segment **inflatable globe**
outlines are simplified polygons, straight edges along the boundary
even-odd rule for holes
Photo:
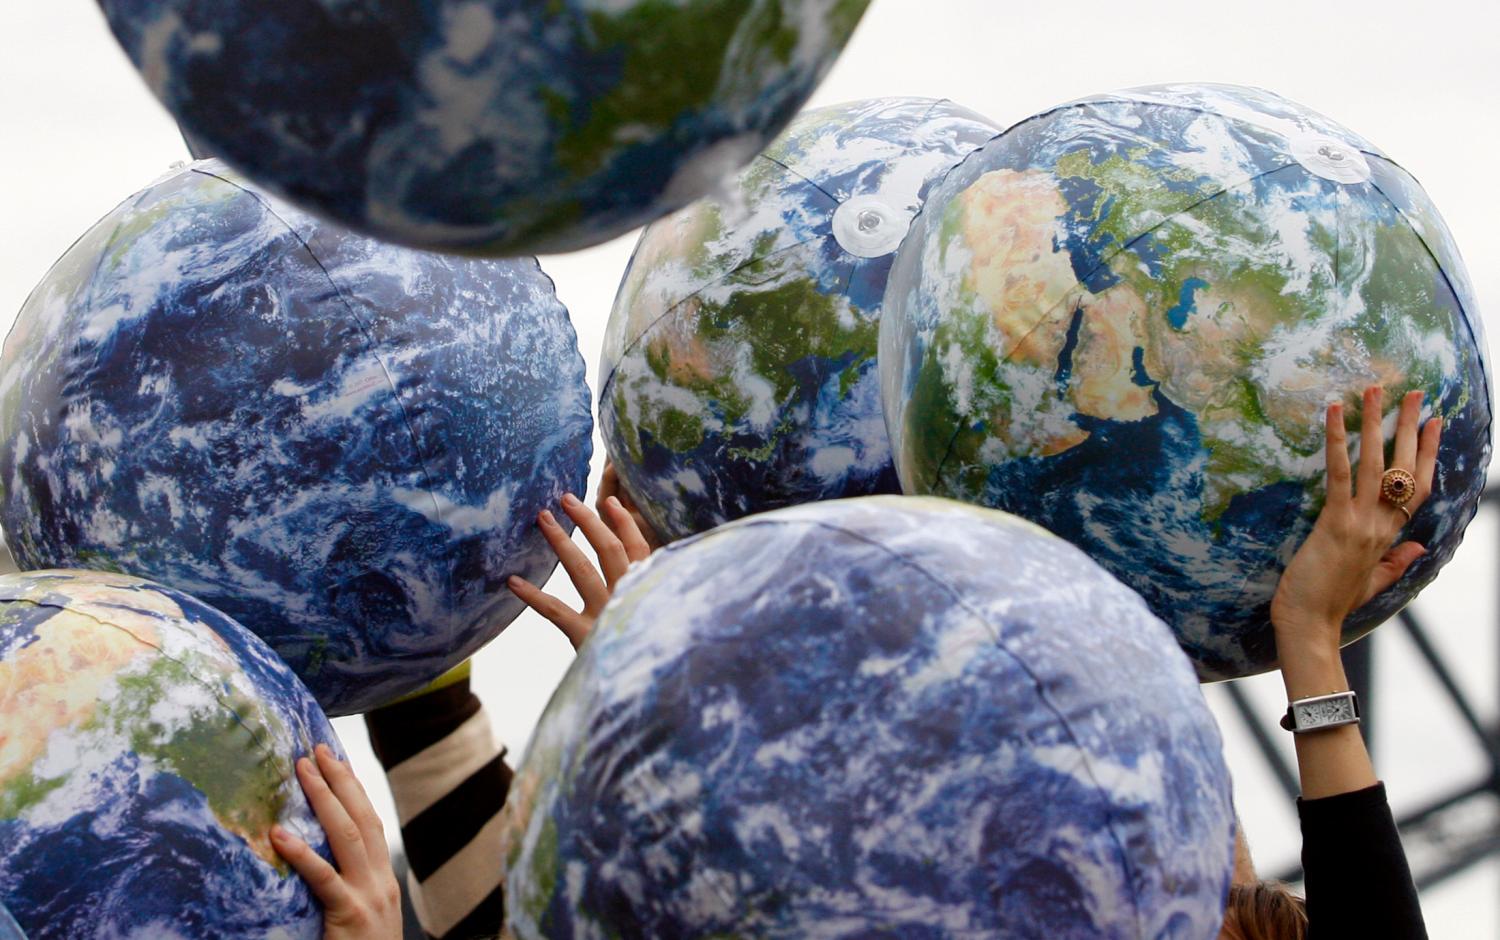
[[[22,567],[80,566],[149,576],[210,602],[257,633],[288,661],[332,714],[364,710],[416,689],[473,653],[523,608],[503,586],[508,574],[545,582],[556,560],[535,527],[536,512],[586,484],[592,424],[583,362],[566,312],[534,260],[470,261],[393,247],[323,224],[254,188],[212,161],[174,171],[117,208],[69,250],[27,300],[0,360],[0,523]]]
[[[642,235],[611,313],[601,367],[600,422],[607,449],[637,503],[662,536],[675,539],[756,512],[804,502],[899,490],[880,406],[876,353],[880,305],[894,252],[930,184],[998,130],[990,122],[946,100],[886,97],[807,111],[740,175],[724,199],[703,200],[649,227]]]
[[[517,3],[506,0],[436,0],[419,4],[282,0],[272,5],[246,0],[99,0],[114,35],[195,146],[230,163],[292,201],[381,238],[428,248],[507,254],[566,251],[597,243],[641,225],[704,194],[760,151],[812,93],[860,19],[869,0],[569,0]]]
[[[942,500],[879,496],[798,506],[740,521],[664,549],[624,580],[542,717],[511,790],[504,823],[508,924],[516,937],[815,937],[1112,938],[1217,936],[1231,869],[1233,814],[1220,737],[1186,657],[1140,599],[1067,543],[1015,518]]]
[[[168,937],[180,940],[314,940],[322,936],[322,912],[306,886],[272,848],[268,832],[278,822],[328,856],[326,841],[293,773],[294,762],[322,742],[339,749],[333,730],[305,687],[267,646],[228,617],[182,593],[147,581],[107,572],[43,571],[0,576],[0,900],[32,940],[87,937]],[[0,911],[0,939],[9,936]]]
[[[1219,85],[1173,85],[1133,90],[1074,102],[1020,123],[976,152],[934,189],[892,268],[880,338],[883,399],[903,490],[949,496],[1017,513],[1070,540],[1135,590],[1173,627],[1203,678],[1230,678],[1267,670],[1276,664],[1268,605],[1285,563],[1310,530],[1324,498],[1324,414],[1329,403],[1343,401],[1352,441],[1358,438],[1360,393],[1372,383],[1385,387],[1387,436],[1404,393],[1425,391],[1424,416],[1445,420],[1432,497],[1402,534],[1429,549],[1400,582],[1348,618],[1344,640],[1360,637],[1408,602],[1450,558],[1475,510],[1490,457],[1491,397],[1484,340],[1468,276],[1447,228],[1415,179],[1367,141],[1323,117],[1266,91]]]

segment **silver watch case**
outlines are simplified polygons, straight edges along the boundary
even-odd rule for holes
[[[1357,696],[1353,691],[1346,691],[1292,701],[1280,722],[1283,728],[1294,733],[1306,733],[1357,723],[1361,720]]]

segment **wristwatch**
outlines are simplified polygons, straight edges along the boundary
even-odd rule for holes
[[[1280,722],[1282,728],[1295,733],[1307,733],[1360,722],[1360,715],[1357,694],[1351,690],[1321,696],[1299,699],[1291,702]]]

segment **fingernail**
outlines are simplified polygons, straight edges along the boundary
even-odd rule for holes
[[[278,824],[273,824],[269,832],[270,838],[274,841],[284,841],[287,835],[286,831]]]
[[[555,518],[551,512],[544,509],[538,515],[539,522],[544,525],[553,526],[557,525]]]
[[[563,505],[569,507],[574,507],[581,504],[579,499],[571,493],[565,493],[562,498]]]
[[[611,507],[619,510],[624,511],[624,507],[617,497],[613,496],[610,496],[607,501]]]
[[[322,757],[326,757],[330,759],[336,759],[330,747],[324,743],[320,743],[315,746],[315,753]]]
[[[507,578],[507,585],[513,592],[519,584],[523,583],[523,579],[518,576],[513,575]]]

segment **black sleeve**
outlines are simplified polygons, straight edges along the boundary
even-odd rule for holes
[[[498,822],[512,777],[503,748],[495,742],[480,703],[466,679],[364,716],[372,747],[385,770],[397,808],[411,877],[405,886],[426,934],[438,940],[463,940],[496,936],[503,925],[504,911]]]
[[[1308,940],[1350,937],[1378,937],[1393,940],[1426,939],[1427,935],[1416,890],[1382,782],[1369,788],[1319,799],[1297,801],[1303,836],[1302,858],[1309,925]]]

